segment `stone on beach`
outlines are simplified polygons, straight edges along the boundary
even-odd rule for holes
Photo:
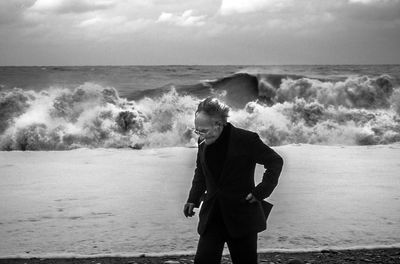
[[[288,264],[303,264],[305,263],[301,260],[297,259],[293,259],[289,261]]]

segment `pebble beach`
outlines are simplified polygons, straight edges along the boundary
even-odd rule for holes
[[[297,264],[305,263],[318,264],[356,263],[393,264],[400,263],[400,248],[378,248],[376,249],[363,249],[341,250],[324,250],[312,252],[279,252],[259,253],[259,263],[276,264],[280,263]],[[158,256],[147,256],[145,254],[135,257],[104,257],[82,258],[18,258],[0,259],[0,264],[88,264],[188,264],[193,263],[194,255]],[[230,259],[229,255],[224,255],[221,262],[223,264],[228,264],[232,263]]]

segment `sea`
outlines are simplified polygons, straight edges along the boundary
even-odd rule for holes
[[[120,148],[129,147],[136,148],[196,145],[196,136],[193,132],[193,115],[200,100],[210,96],[218,97],[232,107],[230,119],[237,126],[257,132],[266,143],[273,146],[295,143],[361,145],[390,144],[400,141],[400,65],[308,65],[304,66],[92,66],[66,67],[0,67],[0,150],[68,150],[82,147],[95,148],[101,147]]]
[[[261,138],[284,158],[285,164],[278,186],[268,201],[274,204],[266,232],[259,233],[259,251],[309,251],[325,249],[400,247],[400,180],[398,173],[400,166],[400,65],[359,65],[189,66],[164,65],[160,66],[73,66],[0,67],[0,258],[129,256],[191,254],[195,252],[198,239],[196,231],[198,210],[194,218],[184,218],[182,211],[192,180],[197,149],[197,137],[193,130],[194,113],[199,102],[210,95],[221,99],[231,107],[229,121],[236,126],[257,132]],[[256,166],[256,183],[261,181],[264,167]]]

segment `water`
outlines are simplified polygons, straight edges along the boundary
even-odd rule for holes
[[[359,76],[365,75],[370,76],[378,76],[384,74],[388,74],[394,77],[398,83],[400,79],[400,65],[304,65],[250,66],[231,65],[223,66],[177,66],[171,65],[169,66],[67,66],[61,66],[53,67],[49,66],[35,67],[0,67],[0,86],[3,90],[17,87],[26,90],[32,89],[36,91],[45,90],[52,86],[75,88],[87,82],[98,84],[105,87],[112,87],[116,88],[122,97],[128,97],[132,91],[154,89],[167,86],[171,84],[176,85],[191,85],[197,83],[202,80],[216,80],[233,74],[239,72],[247,72],[255,74],[262,73],[287,74],[294,74],[316,78],[321,77],[335,78],[340,77],[344,78],[352,75]]]
[[[220,98],[232,106],[231,121],[238,126],[258,132],[263,140],[271,145],[282,145],[295,143],[360,145],[389,144],[400,141],[400,112],[399,65],[387,65],[359,66],[355,65],[329,66],[181,66],[67,67],[0,67],[0,150],[67,150],[81,147],[100,148],[145,148],[195,145],[196,137],[192,130],[194,112],[200,99],[212,95]]]

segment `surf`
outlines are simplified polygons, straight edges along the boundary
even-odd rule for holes
[[[340,78],[318,78],[292,74],[238,72],[213,80],[204,80],[193,84],[167,85],[158,88],[133,91],[123,98],[114,87],[87,82],[74,88],[51,87],[40,91],[25,90],[17,88],[0,92],[0,150],[66,150],[84,147],[93,148],[146,148],[180,146],[196,146],[197,139],[192,129],[194,113],[200,100],[208,96],[215,96],[226,102],[232,107],[230,119],[234,125],[257,132],[265,142],[273,146],[299,143],[337,145],[365,145],[400,143],[400,90],[396,79],[386,74],[374,77],[362,76],[351,76]]]

